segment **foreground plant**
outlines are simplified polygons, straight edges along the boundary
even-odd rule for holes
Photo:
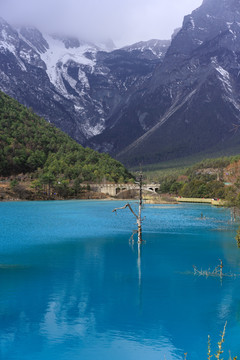
[[[222,333],[220,337],[220,341],[218,343],[218,350],[216,354],[215,355],[216,359],[218,359],[219,360],[221,355],[223,352],[223,345],[225,336],[227,321],[224,326],[223,332]]]
[[[209,334],[208,337],[208,351],[207,355],[208,355],[207,359],[210,360],[213,356],[218,360],[225,360],[222,358],[220,358],[223,353],[223,345],[225,338],[227,322],[226,322],[224,326],[223,331],[220,335],[220,339],[218,343],[218,348],[216,354],[212,355],[211,348],[211,338]],[[228,360],[237,360],[237,356],[236,355],[233,359],[231,356],[231,352]],[[187,353],[185,353],[184,356],[184,360],[187,360]]]
[[[226,330],[227,322],[226,322],[224,326],[223,331],[220,335],[220,341],[218,343],[218,349],[216,354],[214,355],[216,359],[221,360],[223,360],[224,359],[219,357],[223,354],[223,342],[224,344]],[[211,355],[211,344],[210,337],[208,334],[208,360],[210,360],[213,355]],[[237,360],[237,356],[233,358],[232,359],[231,355],[230,353],[229,360]]]

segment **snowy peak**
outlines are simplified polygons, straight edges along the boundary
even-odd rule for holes
[[[81,71],[81,67],[85,68],[87,66],[90,72],[92,72],[95,64],[95,57],[98,50],[97,46],[86,44],[81,44],[79,40],[75,39],[70,39],[54,36],[45,35],[45,37],[48,47],[45,52],[41,54],[41,58],[46,65],[48,76],[51,82],[61,94],[67,97],[67,98],[72,96],[72,90],[69,95],[69,88],[67,82],[77,95],[79,92],[76,87],[78,80],[82,80],[87,86],[88,80]],[[68,66],[72,67],[74,63],[76,66],[75,75],[73,76],[68,70]],[[91,54],[91,59],[89,56]]]
[[[98,44],[98,46],[101,47],[99,48],[108,52],[112,51],[116,49],[116,47],[113,41],[111,40],[113,39],[108,39],[104,41]]]
[[[183,25],[181,29],[173,39],[168,52],[169,55],[173,55],[181,58],[188,56],[194,50],[205,43],[214,39],[218,36],[222,36],[225,32],[238,31],[237,27],[240,25],[240,0],[205,0],[202,5],[191,13],[191,14],[184,17]]]
[[[44,38],[40,31],[35,28],[27,27],[23,27],[19,30],[19,34],[26,43],[28,43],[28,45],[34,48],[36,52],[42,53],[46,52],[49,47],[47,42]]]
[[[170,40],[163,40],[151,39],[153,40],[139,42],[132,45],[123,47],[122,49],[127,51],[129,52],[133,52],[137,55],[138,54],[142,56],[142,57],[151,58],[157,58],[162,59],[164,56],[170,44]]]
[[[0,47],[9,48],[11,48],[11,50],[19,45],[19,39],[17,31],[10,26],[4,19],[0,18]]]
[[[60,41],[64,44],[66,49],[75,48],[77,48],[83,46],[87,46],[91,48],[94,48],[100,51],[107,51],[107,52],[111,51],[115,49],[115,45],[111,39],[106,39],[108,40],[96,43],[95,43],[85,40],[81,38],[56,34],[51,34],[51,37],[56,40]]]
[[[53,39],[61,41],[65,46],[66,49],[72,48],[76,48],[80,47],[80,42],[78,38],[72,37],[60,36],[56,34],[53,34],[52,37]]]
[[[101,149],[111,149],[119,160],[134,167],[138,163],[158,162],[190,155],[208,150],[217,151],[217,146],[224,151],[234,143],[240,147],[240,133],[233,134],[233,124],[240,125],[240,0],[205,0],[202,5],[184,18],[182,28],[173,34],[172,41],[162,61],[154,70],[152,77],[132,97],[128,104],[113,116],[112,126],[92,141],[104,144]],[[141,44],[135,44],[134,52],[137,47],[141,51]],[[133,131],[129,131],[129,124],[131,124]]]
[[[0,89],[12,96],[25,105],[30,106],[39,114],[55,124],[79,142],[85,144],[87,139],[99,134],[106,128],[108,119],[116,108],[122,103],[125,96],[126,97],[150,76],[155,66],[159,63],[160,51],[157,52],[157,40],[147,46],[155,49],[155,53],[151,52],[151,56],[143,56],[144,50],[139,48],[134,52],[129,49],[111,51],[115,46],[111,40],[95,44],[76,37],[43,34],[38,29],[31,27],[23,27],[16,30],[1,18],[0,23],[0,79],[1,77]],[[164,52],[166,47],[164,42],[161,46]]]
[[[19,34],[17,30],[13,29],[7,22],[2,19],[0,21],[0,49],[3,53],[8,54],[12,54],[17,60],[18,65],[23,71],[27,71],[27,65],[30,64],[41,68],[45,68],[45,64],[42,61],[39,54],[37,49],[35,49],[29,41],[25,39]]]

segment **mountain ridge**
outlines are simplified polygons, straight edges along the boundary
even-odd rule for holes
[[[131,89],[137,88],[150,74],[155,66],[159,62],[166,51],[168,42],[155,41],[151,43],[143,43],[140,50],[134,43],[131,48],[121,49],[106,52],[106,45],[100,47],[91,43],[75,38],[66,37],[58,35],[47,35],[34,28],[25,27],[15,29],[1,18],[0,23],[0,75],[3,80],[0,85],[0,89],[15,98],[23,104],[33,108],[38,114],[64,131],[81,144],[86,145],[89,138],[100,133],[104,130],[107,119]],[[114,45],[109,42],[111,49]]]
[[[239,148],[240,140],[238,129],[240,125],[240,0],[205,0],[202,5],[184,18],[182,27],[173,34],[171,42],[156,40],[138,43],[108,52],[102,50],[91,44],[82,43],[78,40],[67,38],[48,38],[37,32],[22,30],[22,35],[9,29],[9,43],[4,36],[4,31],[0,29],[0,70],[3,80],[1,86],[15,97],[25,102],[41,115],[45,111],[47,120],[53,122],[77,141],[100,151],[109,153],[129,166],[175,159],[209,151],[214,152],[216,148],[225,148],[234,144],[234,148]],[[19,88],[23,83],[26,88],[22,93]],[[29,38],[27,42],[22,41],[24,36]],[[24,71],[24,65],[28,70],[27,75]],[[4,40],[7,45],[4,53]]]
[[[115,156],[129,166],[133,166],[137,163],[152,163],[184,156],[214,148],[220,144],[224,147],[232,141],[239,145],[239,134],[233,132],[233,124],[240,124],[239,71],[240,33],[240,5],[239,1],[226,2],[222,1],[207,0],[204,4],[185,17],[181,28],[173,38],[162,62],[157,66],[143,91],[129,102],[113,127],[91,140],[101,144],[109,138],[111,149],[115,149]],[[128,145],[123,146],[113,135],[114,127],[121,126],[126,130],[129,122],[131,122],[131,129],[137,128],[142,115],[150,128],[143,134],[136,134],[135,139],[129,137]],[[219,8],[214,9],[218,2]]]

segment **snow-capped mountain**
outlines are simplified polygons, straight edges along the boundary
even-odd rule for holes
[[[4,20],[0,18],[0,74],[1,80],[0,89],[25,105],[32,107],[35,112],[42,116],[48,121],[53,123],[81,143],[85,144],[87,140],[93,136],[101,133],[106,128],[106,120],[122,102],[127,93],[132,91],[142,84],[151,74],[156,65],[160,62],[167,50],[168,42],[155,41],[147,44],[141,44],[141,49],[126,48],[113,51],[114,45],[111,41],[97,45],[74,38],[55,35],[45,35],[36,29],[24,27],[20,29],[15,29]]]
[[[136,92],[132,94],[121,113],[113,113],[108,120],[106,130],[101,134],[92,139],[92,142],[99,145],[98,149],[108,150],[116,155],[118,159],[129,165],[154,162],[186,156],[200,152],[231,151],[240,150],[240,24],[240,0],[204,0],[203,4],[184,19],[182,28],[174,34],[171,44],[161,64],[156,67],[150,79]],[[129,127],[135,131],[126,131]]]
[[[15,29],[3,20],[0,21],[0,89],[43,116],[81,143],[102,151],[107,151],[128,165],[136,165],[140,163],[153,163],[168,159],[174,159],[198,153],[207,153],[219,151],[239,152],[240,148],[240,0],[204,0],[202,5],[184,18],[182,27],[174,32],[171,42],[156,40],[138,43],[113,51],[104,45],[91,44],[80,39],[42,34],[37,30],[29,28]]]

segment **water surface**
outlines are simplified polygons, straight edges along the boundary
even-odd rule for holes
[[[226,359],[230,348],[233,355],[240,355],[240,277],[225,277],[222,282],[216,278],[193,277],[193,265],[205,269],[218,265],[219,259],[223,260],[225,272],[240,273],[240,253],[234,239],[236,226],[230,223],[229,210],[205,205],[146,205],[144,211],[146,218],[143,227],[144,242],[139,260],[137,244],[128,244],[132,230],[136,228],[132,214],[126,209],[118,212],[117,216],[111,212],[113,208],[122,206],[125,202],[87,201],[58,201],[54,202],[26,202],[0,203],[1,226],[0,241],[0,358],[22,360],[76,359],[93,360],[129,360],[182,359],[186,351],[189,359],[198,360],[207,359],[207,335],[211,335],[213,352],[224,324],[228,321],[224,346]]]

